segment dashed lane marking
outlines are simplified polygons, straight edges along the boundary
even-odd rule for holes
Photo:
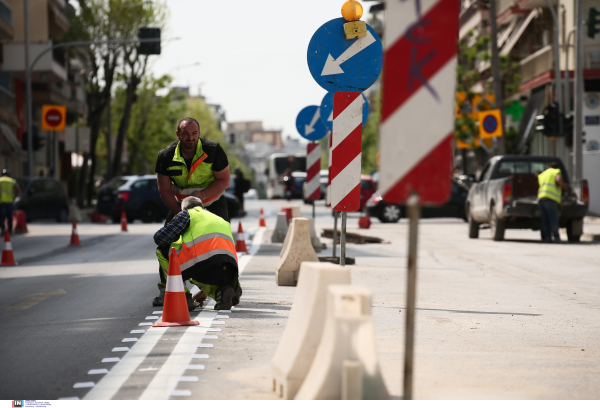
[[[171,392],[170,396],[179,397],[188,397],[192,395],[192,392],[189,390],[178,390],[176,389]]]
[[[77,388],[75,389],[82,388],[91,388],[95,386],[95,383],[93,382],[78,382],[73,385],[73,388]]]
[[[129,348],[129,347],[115,347],[110,351],[115,352],[122,352],[131,350]]]
[[[62,295],[68,293],[62,289],[53,291],[35,294],[27,296],[32,298],[22,302],[7,308],[6,310],[20,310],[27,309],[35,305],[48,298],[57,295]]]
[[[109,358],[103,358],[101,362],[104,363],[108,363],[119,362],[120,360],[120,358],[118,357],[111,357]]]
[[[100,369],[95,369],[89,370],[87,374],[90,375],[95,375],[104,374],[108,373],[108,370],[104,368]]]

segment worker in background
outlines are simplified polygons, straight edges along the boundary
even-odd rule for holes
[[[5,226],[10,234],[12,234],[13,226],[12,219],[13,207],[13,203],[16,197],[20,196],[21,189],[16,180],[10,177],[10,171],[7,169],[3,169],[0,179],[0,221],[1,225],[0,227],[3,235],[5,234]]]
[[[176,131],[177,140],[159,152],[155,168],[157,175],[158,189],[162,200],[169,209],[166,220],[165,225],[177,214],[181,211],[180,203],[185,197],[192,196],[199,198],[204,204],[206,210],[229,222],[227,207],[224,192],[230,185],[230,173],[227,155],[218,143],[205,139],[200,138],[200,129],[198,121],[194,118],[186,117],[179,121]],[[153,306],[162,306],[164,302],[165,285],[166,281],[161,267],[158,268],[161,281],[158,285],[160,293],[153,301]],[[189,300],[187,306],[192,306]]]
[[[540,212],[542,234],[544,242],[552,242],[552,237],[555,242],[561,242],[559,231],[559,206],[561,203],[562,189],[569,190],[569,186],[565,184],[561,176],[561,171],[557,162],[552,162],[546,170],[538,175],[539,188],[538,193],[538,204]]]
[[[178,253],[183,281],[188,280],[200,287],[204,293],[210,295],[216,301],[215,310],[228,310],[239,303],[242,291],[238,281],[238,267],[236,250],[229,223],[204,209],[200,199],[191,196],[184,199],[181,204],[181,211],[154,235],[154,241],[158,246],[157,255],[164,270],[168,270],[168,257],[170,248],[175,247]]]
[[[241,208],[241,213],[244,214],[244,193],[248,191],[249,187],[249,180],[245,179],[241,170],[238,166],[234,169],[235,181],[234,195],[238,198]]]

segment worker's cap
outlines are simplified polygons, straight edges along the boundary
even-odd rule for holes
[[[2,172],[2,174],[10,174],[10,170],[8,169],[3,169]]]

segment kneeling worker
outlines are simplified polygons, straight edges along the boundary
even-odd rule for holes
[[[236,252],[230,224],[222,218],[203,209],[202,202],[199,198],[191,196],[182,200],[181,211],[168,223],[154,234],[154,241],[158,246],[157,255],[161,258],[168,259],[168,252],[173,245],[178,251],[182,276],[183,280],[190,280],[201,287],[204,292],[216,300],[215,310],[229,310],[234,305],[238,305],[242,292],[238,280],[238,268]]]

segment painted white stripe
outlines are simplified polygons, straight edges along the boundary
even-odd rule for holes
[[[90,375],[94,375],[105,374],[109,372],[107,369],[103,368],[101,369],[93,369],[89,370],[87,374]]]
[[[195,354],[191,357],[193,358],[198,359],[209,359],[209,355],[207,354]]]
[[[157,320],[160,318],[157,316],[148,316],[144,319],[147,320]]]
[[[231,310],[222,310],[218,311],[219,314],[223,313],[227,314],[231,314]]]
[[[150,326],[154,323],[150,322],[141,322],[143,323],[139,323],[138,326]]]
[[[74,230],[73,228],[73,233],[74,235],[78,235],[78,232],[76,227]]]
[[[120,358],[118,357],[111,357],[109,358],[103,358],[101,362],[104,363],[108,363],[119,362],[120,360]]]
[[[219,328],[214,328],[210,327],[205,329],[207,330],[205,331],[210,332],[220,332],[223,330]]]
[[[140,339],[136,338],[125,338],[121,341],[124,342],[136,342]]]
[[[57,399],[59,400],[79,400],[79,397],[75,396],[71,396],[69,397],[63,397]]]
[[[315,148],[307,155],[306,160],[306,169],[308,169],[314,165],[318,160],[320,160],[321,155],[321,151],[320,146],[318,146]]]
[[[128,351],[131,349],[128,347],[116,347],[111,350],[113,352],[121,352]]]
[[[11,242],[5,242],[4,249],[6,251],[12,251],[12,246]]]
[[[379,190],[384,194],[416,165],[423,160],[433,148],[452,132],[454,124],[454,119],[456,59],[454,59],[445,66],[430,80],[430,84],[442,100],[437,102],[424,86],[420,89],[398,110],[385,121],[381,126],[380,157],[380,173]],[[422,125],[427,122],[427,126]]]
[[[214,335],[205,335],[204,334],[203,339],[218,339],[218,336]]]
[[[320,189],[320,177],[318,172],[313,178],[306,183],[306,197],[308,197],[312,194],[317,190]]]
[[[179,382],[198,382],[199,380],[197,376],[182,376],[181,378],[180,376]]]
[[[340,172],[331,182],[331,204],[333,208],[349,194],[356,186],[360,184],[361,166],[361,160],[362,152]]]
[[[163,313],[163,311],[155,311],[151,314],[155,314],[162,315]]]
[[[95,383],[93,382],[78,382],[73,385],[73,388],[91,388],[95,386]]]
[[[230,317],[231,316],[218,314],[215,318],[216,319],[229,319]],[[219,313],[221,312],[220,310]]]
[[[179,292],[184,292],[184,288],[183,281],[181,275],[176,275],[174,276],[168,276],[166,286],[166,292],[170,292],[174,293]]]
[[[205,368],[205,366],[200,364],[191,364],[186,367],[187,370],[204,370]]]
[[[129,332],[131,333],[129,334],[137,334],[144,333],[147,331],[145,330],[133,330]]]
[[[175,389],[177,390],[173,390],[170,394],[170,396],[177,397],[188,397],[192,396],[192,392],[189,390],[181,390]]]
[[[197,345],[197,348],[212,348],[214,347],[213,344],[207,343],[201,343]]]
[[[357,98],[341,113],[333,120],[332,145],[331,149],[333,150],[353,131],[362,123],[362,117],[363,99],[361,94],[359,93]]]
[[[386,40],[384,43],[386,49],[395,43],[399,38],[403,36],[410,25],[417,21],[417,14],[415,4],[415,2],[411,2],[391,1],[386,3],[385,22],[385,27],[384,36]],[[439,0],[420,0],[421,12],[422,16],[426,14],[431,8],[439,2]]]

